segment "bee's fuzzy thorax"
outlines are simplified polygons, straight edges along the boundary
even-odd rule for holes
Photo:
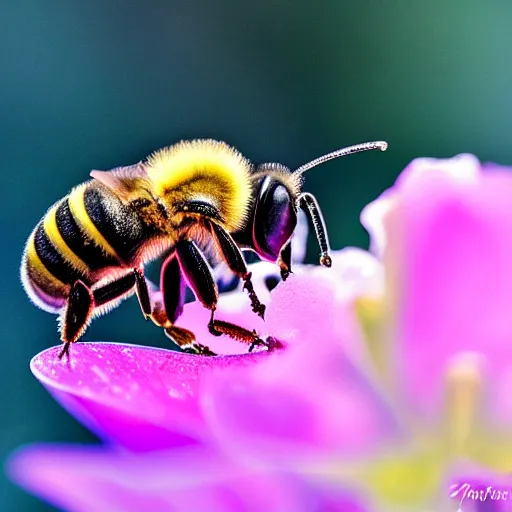
[[[228,230],[234,230],[242,226],[246,218],[251,196],[251,163],[236,150],[223,142],[207,139],[201,140],[184,141],[156,152],[149,158],[146,164],[147,173],[153,185],[155,195],[165,200],[169,195],[174,202],[181,194],[184,200],[200,198],[205,199],[218,209]]]

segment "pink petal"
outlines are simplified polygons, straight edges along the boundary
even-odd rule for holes
[[[101,437],[136,451],[159,449],[191,443],[209,436],[198,403],[198,391],[201,379],[215,368],[225,369],[248,364],[260,360],[266,353],[209,358],[152,348],[129,345],[105,343],[79,343],[71,347],[71,362],[58,359],[59,347],[48,349],[33,358],[31,368],[34,374],[61,405]]]
[[[359,297],[381,297],[384,292],[384,268],[381,262],[372,254],[364,250],[353,247],[347,247],[338,251],[334,251],[332,256],[333,264],[331,270],[333,277],[336,281],[336,299],[350,302]]]
[[[148,511],[155,512],[260,512],[266,510],[302,512],[319,511],[362,512],[363,508],[347,494],[336,489],[314,485],[297,476],[289,474],[255,472],[227,460],[211,449],[201,446],[197,446],[136,456],[93,448],[38,447],[29,448],[16,455],[10,462],[8,470],[12,478],[25,488],[58,506],[73,512],[101,512],[105,511],[134,512]]]
[[[344,300],[348,297],[346,293],[350,288],[356,297],[357,286],[342,277],[342,270],[339,265],[344,259],[341,253],[335,255],[333,261],[337,264],[336,268],[302,267],[285,282],[278,285],[272,294],[272,300],[266,312],[266,324],[269,333],[280,340],[285,340],[287,344],[309,344],[311,351],[317,350],[319,345],[328,346],[324,340],[334,339],[335,346],[358,358],[364,358],[365,350],[358,324],[353,312],[350,301]]]
[[[396,189],[396,204],[387,218],[388,245],[385,256],[390,297],[394,300],[397,345],[397,353],[401,356],[399,389],[407,391],[410,404],[421,409],[430,415],[440,402],[443,389],[443,375],[452,356],[459,352],[480,352],[486,356],[492,370],[494,401],[489,405],[495,416],[512,420],[512,400],[505,386],[512,382],[512,237],[512,174],[500,171],[491,171],[475,174],[475,159],[466,155],[449,161],[433,162],[431,173],[423,160],[419,172],[409,171],[399,182]]]
[[[434,179],[438,176],[449,176],[455,184],[472,183],[477,179],[480,171],[480,163],[475,156],[468,154],[462,154],[450,159],[418,158],[411,162],[398,177],[394,186],[384,192],[374,201],[370,203],[362,210],[360,219],[361,223],[370,234],[370,249],[377,257],[382,257],[387,244],[387,237],[386,218],[398,202],[402,186],[409,181],[416,179],[425,174]]]
[[[315,325],[315,320],[311,315],[311,301],[318,301],[324,305],[319,308],[320,321],[331,325],[343,334],[348,323],[355,330],[354,321],[337,312],[337,301],[350,302],[361,295],[372,296],[379,296],[383,293],[384,279],[383,266],[373,255],[361,249],[349,247],[332,253],[333,268],[325,268],[318,265],[310,265],[296,264],[292,266],[294,272],[287,282],[282,283],[270,294],[264,282],[269,275],[280,279],[277,265],[266,262],[260,262],[250,266],[253,277],[254,288],[260,300],[266,304],[267,310],[264,321],[251,310],[249,299],[241,284],[238,290],[221,295],[215,317],[220,320],[226,320],[251,330],[255,329],[262,338],[272,336],[292,343],[299,329],[303,335],[303,330]],[[185,306],[183,314],[176,323],[193,331],[200,342],[207,345],[218,354],[242,354],[247,352],[247,345],[223,336],[217,337],[210,334],[207,328],[211,313],[196,301]],[[308,294],[296,295],[294,289],[288,285],[298,276],[308,276],[315,283],[318,293],[311,289]],[[276,322],[272,317],[276,312],[280,320]],[[286,319],[282,316],[286,311]],[[307,317],[310,321],[304,322]],[[350,337],[346,336],[348,343]]]
[[[292,279],[296,276],[308,276],[322,283],[326,287],[334,291],[335,300],[344,303],[351,303],[357,298],[363,296],[381,297],[384,290],[384,268],[380,260],[367,251],[354,247],[346,247],[331,253],[332,267],[328,268],[317,265],[294,265]],[[273,291],[272,298],[276,295]]]
[[[227,374],[214,373],[204,382],[209,392],[203,395],[203,406],[213,432],[222,444],[240,457],[256,458],[263,463],[273,462],[288,465],[300,460],[337,457],[366,453],[383,440],[396,434],[396,426],[385,403],[372,381],[370,370],[360,356],[352,358],[359,340],[352,314],[336,303],[333,288],[313,277],[293,276],[275,290],[267,317],[270,331],[289,342],[287,349],[274,355],[256,366]]]
[[[374,201],[365,206],[362,211],[360,217],[360,221],[363,226],[368,232],[370,236],[370,251],[378,257],[382,257],[387,243],[387,236],[384,222],[387,215],[391,210],[394,204],[395,194],[393,189],[389,189],[382,194]]]

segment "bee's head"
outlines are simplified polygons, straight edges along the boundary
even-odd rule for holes
[[[262,164],[257,167],[253,175],[253,191],[251,209],[249,219],[243,230],[234,234],[235,240],[241,245],[253,249],[261,259],[274,262],[278,260],[281,251],[293,234],[297,224],[297,212],[299,207],[304,208],[315,225],[315,230],[322,246],[328,246],[327,237],[316,201],[311,194],[301,194],[303,172],[331,159],[366,150],[377,149],[384,151],[387,147],[386,142],[378,141],[344,148],[318,158],[300,167],[293,172],[283,165],[275,163]]]
[[[281,250],[294,232],[297,222],[297,199],[300,192],[301,181],[286,167],[276,163],[269,163],[257,166],[253,181],[253,203],[249,222],[245,230],[245,239],[248,244],[258,255],[261,259],[274,262],[278,259]]]

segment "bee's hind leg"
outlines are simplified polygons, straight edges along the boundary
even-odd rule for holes
[[[95,308],[100,307],[108,303],[120,300],[135,287],[139,298],[143,312],[149,311],[149,299],[147,290],[144,290],[144,286],[141,282],[145,277],[139,275],[139,271],[135,269],[126,275],[97,289],[92,290],[85,284],[79,280],[74,283],[70,291],[66,307],[61,318],[61,338],[64,344],[63,348],[59,355],[59,358],[69,354],[70,345],[82,336],[92,317]]]
[[[61,340],[65,344],[58,356],[61,360],[65,354],[69,357],[69,350],[71,343],[77,341],[83,333],[91,319],[94,308],[94,297],[90,288],[78,279],[72,286],[68,296],[67,303],[60,320],[61,326]]]

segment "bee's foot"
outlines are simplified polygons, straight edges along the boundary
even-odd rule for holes
[[[267,347],[268,352],[278,349],[284,348],[284,344],[275,338],[270,336],[264,340],[258,337],[253,341],[249,347],[249,352],[253,351],[255,347],[259,346],[263,346]]]

